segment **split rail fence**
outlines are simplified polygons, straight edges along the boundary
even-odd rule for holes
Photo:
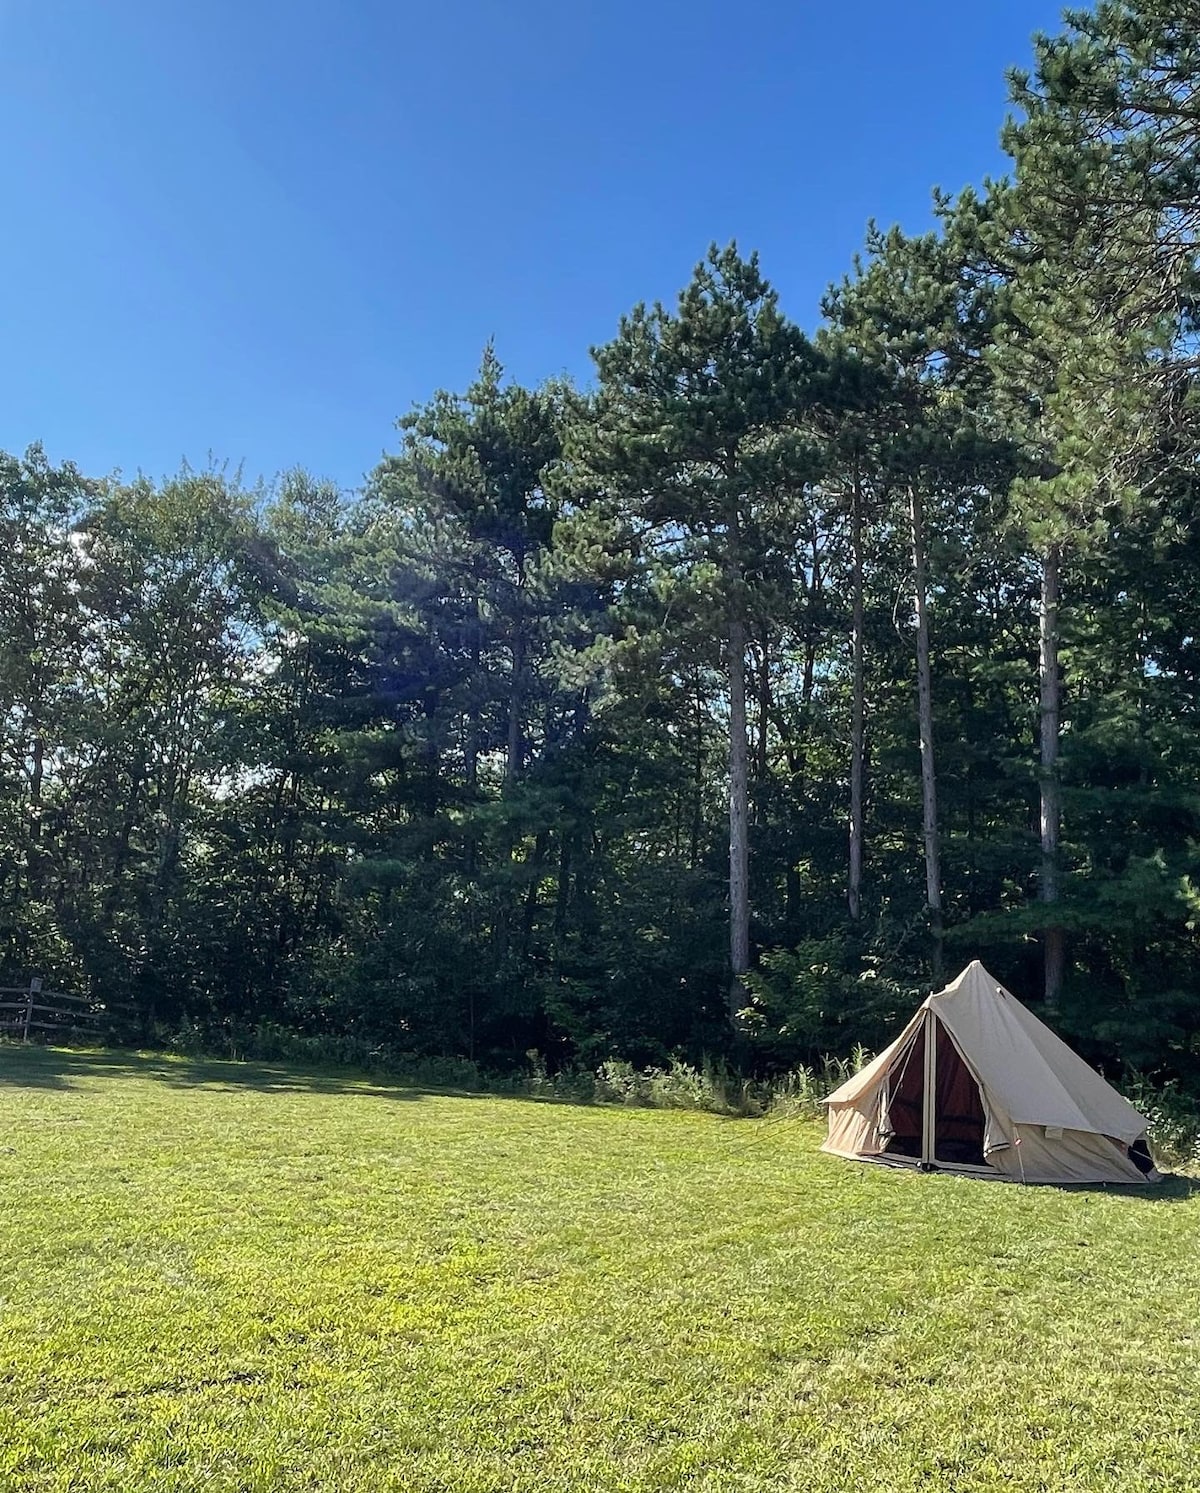
[[[33,976],[25,987],[0,987],[0,1034],[17,1037],[25,1043],[48,1034],[99,1036],[110,1027],[116,1014],[114,1009],[82,996],[44,989],[42,979]]]

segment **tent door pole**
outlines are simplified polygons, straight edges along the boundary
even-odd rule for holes
[[[936,1022],[932,1010],[927,1009],[925,1015],[923,1118],[922,1133],[922,1164],[932,1164],[935,1159],[936,1089]]]

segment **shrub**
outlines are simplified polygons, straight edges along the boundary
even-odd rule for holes
[[[1194,1099],[1183,1093],[1173,1081],[1157,1085],[1141,1074],[1135,1074],[1122,1086],[1126,1095],[1148,1120],[1148,1134],[1156,1159],[1161,1163],[1172,1166],[1200,1167],[1200,1109]]]

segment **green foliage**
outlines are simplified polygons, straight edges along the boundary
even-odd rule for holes
[[[829,1053],[848,1054],[856,1043],[878,1051],[922,998],[916,986],[897,983],[878,958],[861,958],[844,936],[808,941],[791,950],[776,949],[764,953],[760,968],[749,977],[751,1002],[746,1024],[757,1048],[770,1056],[774,1063],[787,1066],[799,1059],[812,1062]]]
[[[1200,1165],[1200,1109],[1195,1096],[1182,1093],[1177,1084],[1156,1085],[1141,1075],[1135,1073],[1126,1080],[1123,1089],[1127,1096],[1145,1116],[1148,1122],[1148,1134],[1156,1156],[1160,1161],[1195,1172]]]
[[[635,1069],[631,1063],[610,1060],[601,1065],[597,1075],[596,1096],[599,1100],[652,1108],[700,1110],[715,1113],[737,1113],[736,1100],[732,1095],[729,1076],[714,1069],[707,1063],[700,1069],[678,1061],[665,1068]]]

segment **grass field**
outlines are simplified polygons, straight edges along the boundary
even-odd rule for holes
[[[814,1124],[432,1094],[275,1068],[5,1047],[0,1055],[0,1487],[6,1490],[487,1490],[735,1490],[1200,1489],[1200,1184],[1177,1179],[1147,1194],[1036,1189],[878,1170],[819,1155]]]

